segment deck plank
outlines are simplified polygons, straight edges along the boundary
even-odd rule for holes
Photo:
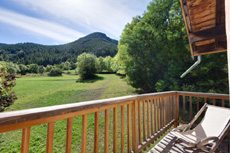
[[[169,134],[166,135],[159,143],[155,145],[155,147],[151,149],[148,153],[203,153],[205,152],[201,150],[197,150],[190,148],[188,148],[185,143],[175,143],[176,141],[176,137],[169,133]],[[217,149],[216,153],[226,153],[227,146],[223,147],[224,143]]]

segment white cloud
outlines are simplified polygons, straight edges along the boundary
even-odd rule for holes
[[[56,41],[61,43],[68,42],[75,40],[80,37],[84,36],[84,34],[82,33],[62,25],[52,22],[40,19],[38,19],[24,15],[20,14],[4,9],[0,8],[0,22],[3,22],[14,26],[21,29],[30,31],[30,32],[50,38]]]
[[[132,17],[142,14],[146,8],[150,0],[141,0],[143,1],[137,0],[38,0],[34,1],[28,0],[14,0],[14,2],[24,7],[28,10],[28,9],[46,18],[47,20],[54,21],[77,30],[85,31],[87,33],[98,31],[104,32],[110,36],[114,38],[118,39],[121,34],[124,27],[127,23],[131,21]]]

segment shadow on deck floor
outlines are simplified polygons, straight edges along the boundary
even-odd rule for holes
[[[176,137],[175,137],[169,133],[153,148],[148,152],[151,153],[203,153],[205,152],[201,150],[193,149],[186,147],[186,144],[182,143],[175,143],[176,139]],[[229,140],[224,140],[220,145],[216,151],[214,152],[217,153],[230,153],[229,146],[230,144]]]

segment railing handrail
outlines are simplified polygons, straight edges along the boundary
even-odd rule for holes
[[[213,98],[229,98],[229,95],[225,94],[208,93],[196,92],[173,91],[167,91],[165,92],[151,93],[138,95],[134,95],[119,97],[106,99],[89,101],[70,104],[57,105],[53,106],[44,107],[28,109],[16,111],[4,112],[0,113],[0,126],[9,124],[13,124],[42,118],[60,115],[64,115],[63,114],[76,112],[80,110],[84,110],[91,109],[99,107],[107,106],[111,105],[118,104],[129,101],[138,100],[151,97],[155,97],[169,95],[180,94],[178,95],[199,96]]]
[[[200,97],[198,96],[202,97],[217,98],[217,99],[220,98],[224,98],[228,99],[229,97],[229,95],[227,94],[222,94],[214,93],[210,93],[196,92],[189,92],[181,91],[177,91],[177,94],[181,95],[190,96]]]
[[[44,107],[28,109],[16,111],[4,112],[0,113],[0,126],[18,123],[33,120],[40,119],[48,117],[56,116],[79,111],[91,109],[118,104],[125,102],[142,99],[149,97],[156,97],[164,95],[176,94],[176,92],[174,91],[171,91],[167,92],[162,92],[146,94],[138,95],[134,95],[119,97],[106,99],[89,101],[76,103],[59,105]]]

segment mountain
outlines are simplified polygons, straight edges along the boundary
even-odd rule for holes
[[[8,44],[0,43],[0,47],[3,46],[7,45]]]
[[[51,64],[51,65],[56,64],[67,61],[68,60],[74,62],[76,62],[77,58],[77,56],[84,52],[95,54],[97,57],[101,56],[105,57],[106,56],[112,56],[112,58],[115,54],[116,56],[117,50],[118,41],[110,38],[105,35],[104,33],[96,32],[95,32],[79,39],[73,42],[61,45],[50,45],[50,46],[31,43],[20,43],[11,45],[5,44],[1,44],[0,42],[0,60],[9,61],[16,63],[28,64],[35,63],[46,66],[46,65]]]

